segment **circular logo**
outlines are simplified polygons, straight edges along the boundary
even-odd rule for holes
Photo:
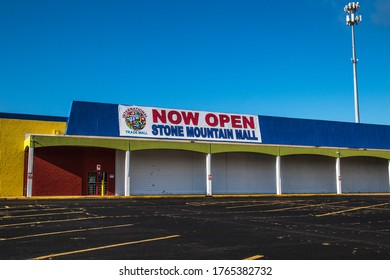
[[[136,107],[133,107],[128,109],[124,112],[122,116],[125,120],[126,124],[129,128],[134,130],[137,131],[141,130],[145,127],[147,114],[141,109]]]

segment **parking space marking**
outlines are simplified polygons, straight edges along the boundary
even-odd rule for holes
[[[266,206],[278,204],[287,204],[292,202],[290,201],[275,201],[277,202],[267,203],[261,203],[245,205],[241,205],[231,206],[225,207],[225,209],[230,209],[245,208],[261,206]]]
[[[241,203],[246,203],[249,201],[243,201],[239,200],[241,201],[227,201],[229,202],[223,201],[216,201],[210,202],[212,201],[204,202],[190,202],[186,203],[187,205],[192,206],[197,206],[195,207],[203,206],[218,205]]]
[[[20,213],[31,212],[35,212],[40,211],[38,212],[45,211],[49,211],[66,210],[70,210],[67,208],[52,208],[40,209],[42,208],[36,209],[31,209],[17,210],[11,209],[8,207],[6,211],[6,209],[2,209],[0,210],[0,214],[3,213]]]
[[[226,207],[227,209],[232,208],[234,208],[247,207],[248,203],[256,203],[259,201],[255,200],[233,200],[231,201],[217,201],[197,202],[187,202],[186,205],[198,207],[203,206],[210,206],[217,205],[221,206],[235,204],[243,204],[245,205],[227,206]],[[305,200],[286,201],[282,200],[282,201],[277,200],[279,201],[274,201],[271,203],[275,204],[284,203],[288,203],[292,202],[294,203],[298,202],[303,201]]]
[[[33,205],[23,205],[19,207],[14,206],[16,207],[12,206],[4,206],[5,209],[1,209],[2,211],[9,210],[24,210],[35,209]],[[39,209],[41,209],[40,207]]]
[[[255,260],[264,258],[264,255],[254,255],[256,256],[252,256],[244,259],[245,260]]]
[[[367,206],[357,207],[343,210],[332,212],[327,213],[323,214],[315,215],[317,217],[322,217],[326,216],[335,215],[342,213],[355,211],[363,209],[366,209],[373,208],[386,205],[390,204],[388,203],[380,203],[382,204],[378,204]]]
[[[13,240],[23,239],[36,237],[40,237],[53,235],[57,235],[71,233],[94,231],[108,229],[120,228],[133,226],[135,224],[122,224],[124,225],[119,225],[109,226],[90,228],[80,229],[61,231],[44,233],[19,236],[7,238],[0,238],[0,241]]]
[[[85,214],[85,212],[83,211],[72,211],[70,212],[53,213],[35,214],[24,215],[16,216],[4,216],[0,218],[0,220],[3,219],[21,218],[36,217],[45,216],[62,215],[79,214]]]
[[[274,205],[275,203],[266,204],[260,203],[256,204],[243,205],[229,206],[224,208],[226,209],[230,209],[245,208],[254,207],[261,206]]]
[[[59,253],[33,258],[33,260],[38,260],[51,259],[57,257],[69,255],[74,254],[84,253],[94,251],[107,249],[124,246],[133,245],[143,243],[158,241],[181,237],[179,236],[181,235],[168,235],[170,236],[166,236],[154,238],[140,240],[121,243],[108,245],[104,246],[90,248],[78,250]]]
[[[19,226],[32,225],[45,224],[50,223],[54,223],[59,222],[57,223],[64,222],[78,221],[94,219],[99,219],[108,218],[104,216],[98,216],[96,217],[92,217],[76,218],[72,219],[56,220],[52,220],[40,221],[30,222],[18,223],[10,224],[0,225],[0,228]]]
[[[331,205],[336,204],[348,202],[349,201],[341,201],[337,202],[324,203],[316,204],[305,205],[290,207],[274,209],[266,210],[263,212],[276,212],[290,210],[300,209],[314,207],[327,205]]]
[[[29,205],[10,206],[4,206],[5,209],[1,209],[1,211],[10,210],[8,211],[21,210],[39,210],[37,211],[42,210],[48,209],[53,206],[50,206],[46,205],[32,204],[27,204]]]

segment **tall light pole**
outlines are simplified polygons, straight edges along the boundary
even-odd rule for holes
[[[355,24],[356,25],[363,20],[361,15],[356,15],[356,13],[359,9],[360,7],[359,2],[353,2],[348,4],[344,7],[344,11],[347,13],[346,18],[346,24],[352,27],[352,61],[353,67],[354,89],[354,93],[355,115],[355,121],[356,123],[360,123],[359,107],[358,94],[357,70],[357,63],[358,61],[356,57],[355,39],[354,28]]]

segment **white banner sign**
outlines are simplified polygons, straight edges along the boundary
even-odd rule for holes
[[[169,139],[197,141],[195,140],[212,141],[242,142],[261,143],[261,136],[258,116],[252,115],[232,114],[209,112],[147,107],[118,105],[119,127],[120,136]]]

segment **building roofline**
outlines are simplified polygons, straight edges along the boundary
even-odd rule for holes
[[[6,113],[0,112],[0,118],[4,119],[8,119],[27,120],[46,121],[61,122],[66,122],[68,121],[68,117],[53,116],[39,115],[28,114],[12,113]]]

